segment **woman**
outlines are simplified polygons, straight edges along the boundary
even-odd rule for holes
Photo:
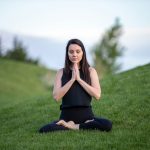
[[[86,54],[85,49],[83,44],[80,40],[76,39],[72,39],[68,41],[66,48],[66,50],[65,67],[57,72],[55,81],[54,85],[53,94],[55,100],[58,101],[62,99],[62,103],[60,107],[61,111],[60,115],[59,120],[58,120],[46,125],[39,130],[40,133],[53,131],[66,130],[74,130],[87,129],[91,130],[92,129],[96,129],[102,131],[110,131],[112,127],[112,124],[110,120],[95,117],[92,111],[91,103],[92,97],[97,98],[95,99],[100,100],[101,90],[97,73],[95,69],[89,65],[86,58]]]

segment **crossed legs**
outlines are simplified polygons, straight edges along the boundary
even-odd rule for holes
[[[97,129],[97,130],[106,131],[110,131],[112,127],[112,123],[109,120],[100,118],[93,118],[95,119],[85,121],[85,122],[80,124],[76,124],[72,121],[69,121],[67,122],[63,120],[56,121],[47,125],[46,125],[39,130],[40,133],[53,131],[68,130],[81,130],[79,129],[88,130],[86,129],[90,130]]]

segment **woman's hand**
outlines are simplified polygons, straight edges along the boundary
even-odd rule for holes
[[[77,63],[74,63],[73,68],[73,70],[75,74],[75,80],[78,80],[76,81],[80,80],[80,74],[79,69]]]
[[[72,72],[72,76],[71,80],[75,81],[76,80],[76,76],[75,69],[73,69]]]

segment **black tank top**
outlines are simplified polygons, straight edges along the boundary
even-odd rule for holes
[[[60,109],[74,107],[87,107],[91,106],[91,100],[92,98],[83,88],[76,80],[68,91],[64,96],[62,99],[62,103],[60,107]],[[61,78],[62,84],[63,87],[71,78],[72,76],[72,70],[70,70],[69,75],[69,77],[63,70],[62,80]],[[84,79],[83,73],[80,68],[79,70],[80,72],[80,76],[83,81]]]

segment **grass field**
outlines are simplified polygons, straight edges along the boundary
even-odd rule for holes
[[[60,113],[59,108],[60,103],[55,102],[52,96],[52,85],[55,73],[55,71],[50,71],[44,68],[22,63],[0,59],[0,150],[53,150],[77,150],[75,149],[84,150],[82,149],[91,150],[150,150],[150,64],[145,65],[113,76],[108,76],[101,81],[102,95],[100,101],[93,100],[92,104],[95,115],[110,119],[113,123],[113,128],[111,132],[89,131],[76,131],[54,132],[46,134],[39,134],[38,129],[42,126],[54,120],[58,119]]]

